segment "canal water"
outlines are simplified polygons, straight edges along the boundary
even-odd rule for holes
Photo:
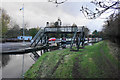
[[[22,63],[23,59],[23,55],[2,55],[2,78],[21,78],[22,76],[22,65],[23,61]],[[31,53],[27,53],[29,54],[24,54],[24,74],[32,65],[33,64],[36,62],[30,57]]]
[[[23,54],[19,54],[13,55],[14,54],[10,55],[2,55],[2,69],[1,68],[0,70],[2,70],[2,74],[2,78],[22,78],[22,74],[23,62]],[[24,73],[34,64],[37,59],[36,59],[32,53],[27,53],[25,54],[24,55]],[[44,53],[44,51],[42,50],[38,51],[37,52],[40,57],[42,52],[43,55]],[[52,49],[50,50],[49,48],[48,51],[52,51]]]

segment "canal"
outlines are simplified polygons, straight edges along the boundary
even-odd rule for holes
[[[22,65],[23,61],[22,63],[23,59],[23,55],[19,54],[20,55],[16,54],[18,55],[2,55],[2,78],[21,78],[22,76]],[[32,65],[33,64],[36,62],[29,56],[33,53],[27,53],[29,54],[24,54],[24,74]]]

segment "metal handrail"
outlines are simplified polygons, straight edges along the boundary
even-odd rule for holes
[[[75,32],[76,28],[78,28],[77,32],[81,32],[82,30],[82,28],[74,27],[63,27],[57,28],[51,27],[47,27],[46,29],[45,27],[45,32]]]
[[[40,35],[40,34],[44,32],[44,30],[40,29],[33,39],[31,40],[32,42],[31,43],[31,47],[33,44],[37,39]]]
[[[75,39],[76,33],[77,35],[78,28],[76,28],[74,35],[71,42],[70,49],[72,49],[73,43]]]

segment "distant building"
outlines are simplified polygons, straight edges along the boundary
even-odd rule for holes
[[[59,17],[58,19],[57,23],[58,21],[58,26],[61,26],[62,24],[61,19]]]
[[[49,22],[46,22],[46,27],[49,27],[50,26]]]
[[[17,39],[21,40],[25,39],[23,40],[32,40],[32,36],[18,36]]]
[[[46,22],[46,27],[60,27],[62,24],[61,19],[59,17],[58,20],[55,22]]]

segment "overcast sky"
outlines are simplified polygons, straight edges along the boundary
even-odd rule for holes
[[[80,13],[80,9],[82,5],[87,6],[91,9],[93,9],[95,7],[94,5],[89,3],[91,1],[89,0],[69,0],[63,4],[62,4],[57,7],[56,6],[55,4],[48,2],[46,1],[48,0],[24,0],[24,2],[21,1],[23,0],[19,0],[20,1],[16,2],[17,0],[2,0],[2,8],[4,8],[9,16],[10,16],[13,21],[14,21],[22,27],[23,17],[22,17],[23,15],[21,10],[20,12],[20,8],[22,8],[22,4],[24,3],[24,17],[25,15],[24,19],[25,23],[27,23],[29,26],[26,28],[31,28],[39,26],[40,27],[44,27],[46,26],[46,22],[55,22],[58,18],[59,17],[61,19],[62,23],[62,25],[72,25],[74,23],[78,25],[79,26],[87,26],[90,30],[91,31],[98,30],[98,31],[102,30],[102,26],[104,23],[105,19],[98,18],[96,19],[90,20],[85,18],[81,12]],[[105,17],[109,15],[104,15],[100,16],[105,18]]]

